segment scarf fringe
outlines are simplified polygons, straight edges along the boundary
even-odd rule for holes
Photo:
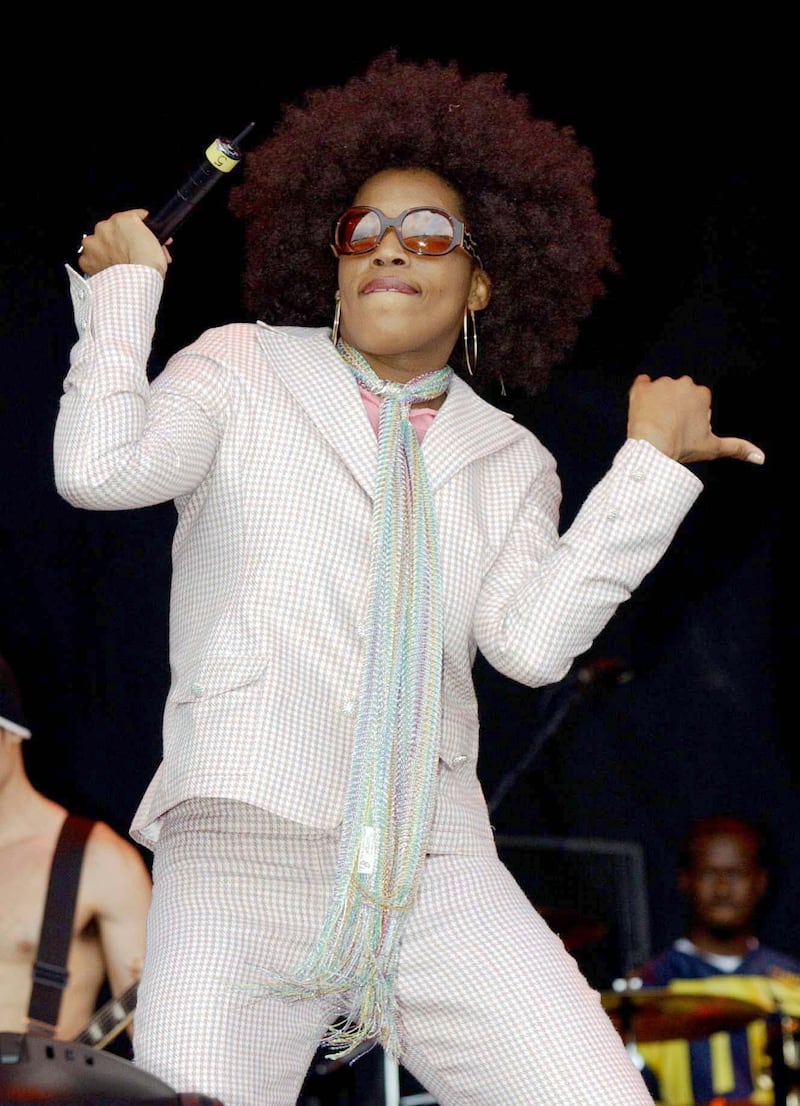
[[[337,1050],[336,1058],[346,1057],[366,1041],[376,1039],[395,1060],[399,1054],[399,1027],[394,991],[394,982],[399,954],[399,943],[396,939],[397,917],[362,901],[361,906],[355,906],[356,918],[340,917],[337,937],[321,940],[308,960],[287,977],[259,985],[264,992],[291,1000],[338,997],[336,1017],[324,1035],[322,1044]],[[384,930],[376,937],[375,928]]]

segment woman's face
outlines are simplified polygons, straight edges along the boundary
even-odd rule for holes
[[[360,256],[344,256],[339,259],[339,287],[341,299],[340,336],[360,350],[381,378],[403,381],[445,365],[461,333],[465,308],[478,311],[488,304],[490,284],[487,275],[477,268],[461,246],[440,257],[421,256],[409,252],[402,246],[393,228],[389,228],[374,251]],[[390,170],[383,171],[365,181],[353,200],[353,205],[373,206],[391,218],[412,207],[430,206],[444,209],[463,221],[463,215],[456,192],[435,173],[425,170]]]

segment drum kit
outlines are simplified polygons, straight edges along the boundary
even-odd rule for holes
[[[602,993],[603,1006],[626,1043],[646,1043],[677,1039],[690,1040],[707,1037],[719,1031],[731,1032],[744,1028],[755,1019],[764,1016],[765,1010],[759,1005],[730,997],[707,994],[675,993],[666,988],[645,988],[625,985]]]
[[[719,1032],[735,1032],[771,1012],[762,1005],[723,995],[642,986],[641,980],[616,980],[613,987],[601,992],[602,1005],[623,1039],[629,1052],[635,1057],[637,1044],[674,1040],[697,1040]],[[775,1106],[800,1106],[800,1019],[781,1014],[778,1029],[770,1031],[768,1051]],[[569,951],[578,951],[602,939],[608,930],[603,924],[576,911],[553,909],[539,906],[538,910],[549,924],[560,935]],[[695,1106],[752,1106],[758,1099],[733,1099],[725,1098]]]
[[[641,988],[641,981],[618,981],[615,987],[601,994],[603,1006],[635,1058],[637,1044],[680,1039],[689,1041],[708,1037],[717,1032],[734,1032],[745,1028],[755,1020],[778,1012],[758,1004],[723,995],[671,991],[667,988]],[[773,1106],[800,1106],[800,1039],[798,1019],[781,1013],[768,1031],[768,1063],[764,1072],[765,1085],[771,1086]],[[745,1106],[752,1106],[764,1098],[724,1099],[696,1105],[699,1106]]]

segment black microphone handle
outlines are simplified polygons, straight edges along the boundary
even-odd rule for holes
[[[191,213],[199,201],[238,164],[242,156],[238,143],[256,125],[251,123],[234,141],[219,137],[206,149],[204,159],[198,164],[178,189],[174,196],[157,212],[145,220],[146,224],[153,232],[162,244],[168,240]]]
[[[175,194],[155,215],[147,219],[146,223],[162,244],[170,238],[174,232],[185,220],[192,211],[197,202],[213,187],[218,178],[208,171],[204,165],[200,165]],[[204,180],[202,174],[207,174]]]

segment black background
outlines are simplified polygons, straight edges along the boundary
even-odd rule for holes
[[[476,674],[484,723],[481,771],[490,798],[510,772],[519,774],[493,815],[501,834],[560,835],[638,842],[645,851],[653,947],[679,934],[683,911],[674,891],[674,853],[682,833],[695,817],[722,808],[764,819],[772,836],[773,892],[764,917],[764,938],[799,955],[798,757],[791,720],[796,643],[787,515],[791,432],[779,415],[793,400],[782,311],[785,247],[794,228],[794,129],[786,101],[788,29],[765,8],[725,23],[671,7],[591,22],[575,11],[526,24],[502,10],[454,16],[436,31],[425,13],[405,10],[387,33],[369,30],[371,15],[285,13],[290,26],[275,27],[266,13],[210,12],[206,21],[137,10],[118,13],[119,25],[22,15],[15,70],[7,73],[2,202],[2,375],[0,379],[0,647],[18,674],[34,735],[26,754],[35,784],[76,811],[105,819],[123,834],[158,760],[160,716],[168,682],[166,635],[172,505],[131,512],[79,512],[58,499],[52,477],[52,432],[74,332],[63,267],[95,219],[122,207],[160,207],[217,135],[231,135],[255,119],[254,142],[267,133],[283,102],[357,72],[378,50],[395,44],[406,57],[458,58],[467,70],[500,69],[541,115],[569,125],[596,154],[599,204],[612,219],[622,270],[543,397],[514,411],[560,459],[566,525],[624,437],[626,391],[636,372],[691,374],[715,388],[715,429],[756,441],[768,454],[764,468],[727,462],[695,467],[706,488],[666,557],[578,666],[606,678],[534,692],[498,676],[479,659]],[[241,233],[226,209],[225,184],[207,198],[178,235],[156,339],[155,364],[207,327],[240,317]]]

